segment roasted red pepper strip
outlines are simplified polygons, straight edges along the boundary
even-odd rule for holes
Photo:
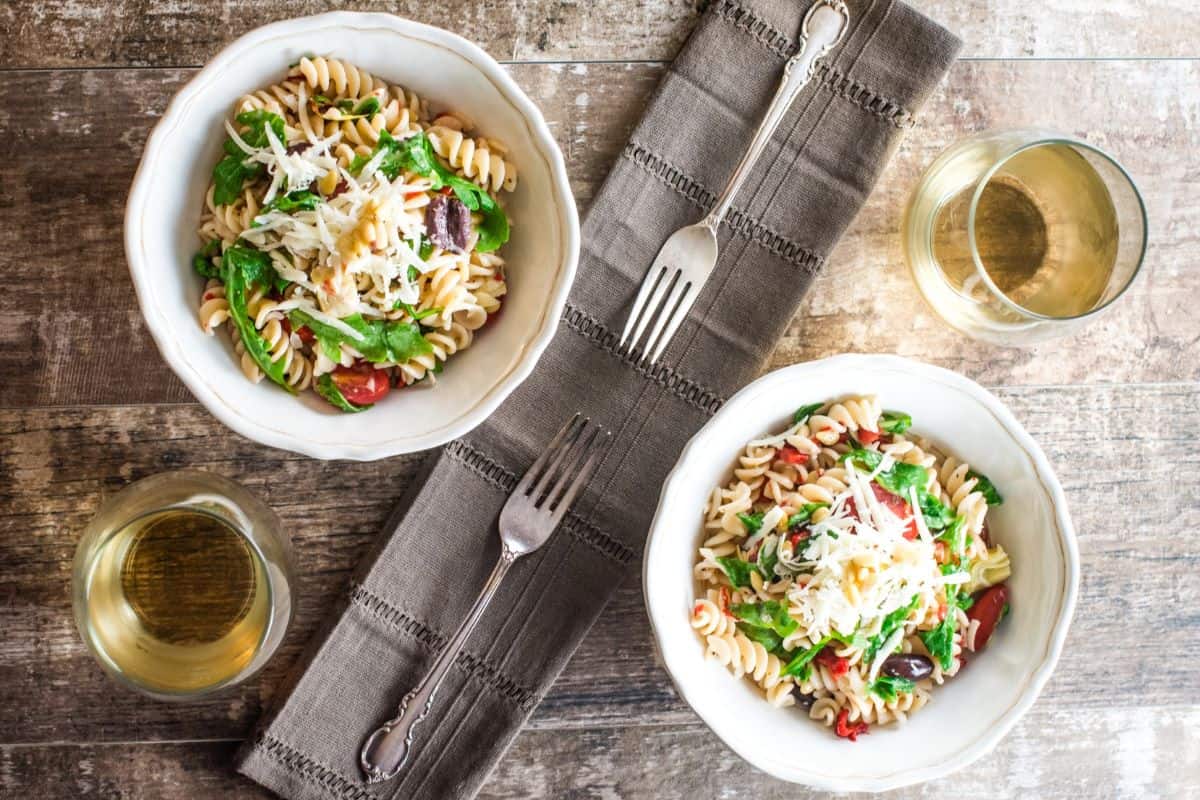
[[[837,678],[847,674],[849,670],[849,663],[848,659],[837,655],[832,648],[827,646],[813,659],[819,664],[826,667],[832,677]]]
[[[866,446],[879,440],[881,436],[879,432],[867,430],[868,429],[860,429],[857,433],[857,440]]]
[[[808,454],[801,452],[793,446],[789,444],[785,444],[777,453],[777,459],[789,465],[801,465],[807,463],[809,458]]]
[[[842,709],[837,716],[835,731],[837,736],[848,739],[853,742],[856,741],[858,736],[869,732],[869,724],[862,722],[851,723],[848,721],[849,709]]]

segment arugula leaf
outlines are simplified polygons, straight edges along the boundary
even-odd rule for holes
[[[716,560],[726,574],[733,585],[738,588],[744,588],[751,585],[750,575],[754,568],[751,564],[735,557],[720,557]]]
[[[869,663],[888,639],[908,618],[915,610],[919,602],[919,595],[914,595],[910,602],[906,605],[896,609],[885,617],[881,625],[879,633],[870,639],[864,658],[864,663]]]
[[[913,489],[916,493],[918,505],[929,531],[941,531],[951,526],[956,518],[955,511],[925,489],[929,477],[923,466],[897,462],[890,469],[877,473],[875,480],[883,488],[910,503]],[[876,451],[857,448],[843,456],[844,460],[862,468],[873,471],[881,464],[882,456]]]
[[[248,277],[248,273],[237,266],[238,260],[230,258],[230,253],[243,248],[229,248],[222,261],[223,279],[226,285],[226,295],[229,305],[230,317],[237,329],[246,352],[267,377],[291,393],[295,390],[286,382],[284,358],[274,362],[270,355],[270,348],[257,329],[248,312],[246,298],[248,290],[252,282]]]
[[[291,283],[278,274],[268,254],[245,246],[236,245],[225,250],[222,260],[222,270],[235,270],[245,276],[247,286],[254,284],[282,291]]]
[[[920,490],[918,494],[918,501],[928,529],[932,531],[940,531],[951,525],[956,518],[954,510],[928,491]]]
[[[426,260],[432,255],[433,249],[433,244],[428,238],[423,236],[421,242],[418,255],[421,260]],[[415,271],[415,267],[410,267],[410,280],[416,280],[411,274]]]
[[[226,138],[223,147],[226,154],[213,169],[214,187],[214,204],[227,205],[236,201],[246,180],[260,175],[264,172],[263,164],[256,162],[246,163],[247,154],[230,137]],[[281,143],[285,141],[285,123],[282,117],[262,108],[237,114],[235,121],[246,129],[238,134],[247,145],[260,148],[268,146],[269,142],[266,132],[268,125]]]
[[[893,411],[885,410],[882,414],[879,428],[888,433],[895,435],[904,433],[912,426],[912,419],[910,415],[904,412]]]
[[[441,313],[443,309],[440,307],[432,307],[418,311],[411,305],[402,301],[397,301],[394,308],[398,310],[403,310],[411,316],[415,321],[419,321],[428,317]]]
[[[243,163],[245,155],[239,151],[240,155],[227,154],[214,167],[212,175],[214,182],[214,192],[213,201],[215,205],[227,205],[235,203],[241,193],[244,182],[261,174],[263,170],[262,165],[256,162],[247,165]]]
[[[776,537],[767,536],[760,547],[756,561],[756,567],[766,580],[771,581],[775,578],[775,568],[778,562],[778,543]]]
[[[424,337],[415,323],[387,322],[380,320],[367,321],[359,313],[341,319],[345,324],[361,334],[362,339],[356,339],[331,326],[317,320],[302,310],[296,309],[288,314],[294,325],[308,327],[314,334],[327,357],[335,361],[339,359],[340,345],[344,343],[352,347],[373,363],[402,363],[420,355],[432,353],[433,347]]]
[[[370,117],[379,112],[381,108],[381,104],[379,100],[376,96],[372,95],[363,99],[351,112],[351,116],[362,117]]]
[[[964,517],[956,517],[936,538],[945,542],[953,554],[957,556],[961,555],[965,551],[967,544],[965,535],[966,533],[966,521]]]
[[[264,109],[255,110],[239,113],[235,119],[238,124],[246,126],[247,130],[238,134],[249,146],[261,148],[269,145],[266,129],[268,125],[279,141],[284,144],[286,136],[284,118]]]
[[[385,154],[379,163],[378,170],[392,181],[405,169],[431,179],[431,189],[435,191],[448,186],[470,211],[481,214],[482,220],[477,227],[476,251],[489,252],[498,248],[508,240],[510,233],[508,218],[492,196],[480,186],[455,174],[436,157],[432,144],[423,132],[399,141],[385,130],[381,130],[378,143],[369,156],[358,155],[351,161],[350,172],[357,175],[366,164],[381,153]]]
[[[788,518],[787,525],[788,529],[790,530],[809,521],[815,511],[821,508],[826,508],[830,504],[818,502],[819,503],[807,503],[799,510]]]
[[[860,448],[854,448],[841,457],[841,460],[868,471],[872,471],[876,469],[882,461],[882,455],[877,451]]]
[[[960,598],[958,584],[947,584],[945,587],[947,611],[944,619],[932,630],[919,632],[921,638],[932,657],[937,660],[942,670],[949,670],[953,663],[953,646],[956,623],[955,606],[961,607],[966,598]],[[962,565],[947,564],[942,566],[942,574],[950,574],[960,570]]]
[[[763,524],[764,516],[763,512],[755,513],[738,513],[737,517],[744,524],[748,536],[752,536],[760,530]]]
[[[212,263],[212,257],[220,253],[220,241],[215,239],[207,242],[194,256],[192,262],[194,270],[201,276],[207,278],[221,278],[221,265]]]
[[[899,693],[912,693],[916,685],[912,680],[904,678],[884,675],[877,678],[869,687],[870,691],[886,701],[895,701]]]
[[[318,377],[314,385],[318,394],[340,410],[349,413],[357,413],[369,409],[373,405],[358,406],[348,401],[342,394],[340,390],[332,379],[330,374],[326,373]]]
[[[771,630],[780,637],[785,638],[795,632],[798,627],[798,622],[789,615],[786,605],[777,601],[767,601],[754,603],[739,603],[731,605],[731,611],[736,618],[747,626]]]
[[[274,210],[278,210],[285,213],[293,213],[300,210],[314,210],[322,201],[321,196],[305,189],[288,193],[277,197],[261,209],[258,214],[262,215]]]
[[[910,496],[910,489],[916,489],[919,495],[924,489],[929,480],[929,476],[925,468],[919,465],[897,462],[889,469],[879,473],[876,477],[876,482],[888,491],[908,501]]]
[[[988,505],[999,505],[1003,503],[1003,499],[994,485],[987,476],[970,469],[967,474],[967,478],[975,478],[978,482],[975,487],[975,491],[979,491],[983,494]]]
[[[802,406],[795,411],[792,418],[793,424],[798,424],[805,421],[816,411],[825,404],[819,402]]]
[[[774,651],[783,645],[781,637],[769,628],[757,627],[743,623],[738,623],[736,627],[749,639],[760,644],[769,651]]]
[[[802,680],[808,677],[810,670],[810,663],[833,638],[833,635],[828,635],[807,649],[800,652],[781,668],[781,675],[795,677]]]

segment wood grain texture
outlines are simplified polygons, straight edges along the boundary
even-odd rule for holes
[[[107,66],[200,66],[236,37],[267,22],[328,11],[330,6],[317,0],[277,0],[266,5],[248,0],[174,0],[152,4],[141,0],[112,0],[103,4],[83,0],[12,0],[0,6],[0,68],[25,68]],[[339,9],[389,12],[451,30],[476,42],[498,59],[516,61],[571,60],[666,60],[672,58],[708,0],[662,0],[650,3],[593,3],[582,0],[483,0],[471,3],[429,4],[416,0],[355,0],[337,5]],[[1200,21],[1190,0],[1055,0],[1034,4],[1021,0],[911,0],[912,4],[962,37],[965,57],[1173,57],[1197,55]]]
[[[1200,152],[1200,61],[1116,62],[1009,61],[960,63],[904,140],[878,188],[814,285],[770,365],[779,366],[851,350],[898,353],[958,370],[990,384],[1030,384],[1105,381],[1175,381],[1200,379],[1200,341],[1191,311],[1200,293],[1200,271],[1192,268],[1200,237],[1200,173],[1182,153]],[[0,270],[8,280],[0,295],[0,407],[186,401],[190,395],[163,365],[141,321],[124,261],[120,236],[125,195],[148,131],[190,70],[82,70],[26,73],[21,81],[0,82],[0,127],[12,132],[0,140],[0,207],[13,223],[0,227]],[[1027,349],[1006,349],[972,342],[944,325],[925,308],[905,268],[898,232],[905,202],[921,171],[943,148],[972,131],[1037,123],[1111,148],[1136,176],[1147,199],[1151,218],[1150,247],[1144,272],[1127,297],[1078,335]],[[513,74],[543,108],[563,149],[581,209],[594,195],[661,74],[661,66],[640,64],[554,64],[513,66]],[[28,95],[45,97],[51,113],[30,115],[13,112]],[[54,158],[45,157],[47,142],[54,142]]]
[[[420,462],[416,457],[321,467],[309,460],[252,444],[229,432],[196,405],[0,411],[0,574],[0,600],[5,606],[5,635],[0,640],[0,743],[70,742],[233,738],[243,735],[312,631]],[[1200,387],[1193,385],[1101,386],[1047,389],[1003,388],[998,393],[1046,450],[1063,481],[1080,538],[1083,577],[1077,615],[1062,661],[1040,704],[1051,711],[1137,709],[1147,705],[1199,708],[1200,668],[1192,658],[1164,658],[1160,649],[1129,644],[1170,641],[1174,653],[1200,652],[1200,587],[1194,579],[1200,559],[1189,537],[1162,536],[1162,530],[1200,530],[1200,456],[1190,444],[1200,438]],[[99,503],[126,482],[181,464],[216,471],[242,482],[278,511],[296,546],[301,603],[284,648],[264,672],[232,693],[187,704],[159,704],[113,688],[83,648],[70,617],[69,581],[74,542]],[[631,577],[585,641],[530,723],[538,731],[613,725],[687,724],[695,717],[677,698],[655,660],[637,577]],[[1173,424],[1146,424],[1152,418]]]
[[[1098,798],[1200,798],[1200,748],[1193,733],[1200,724],[1200,708],[1143,706],[1137,708],[1055,709],[1041,705],[1032,710],[994,751],[969,768],[937,782],[888,793],[887,798],[929,800],[957,797],[1022,800],[1029,797]],[[692,800],[715,797],[731,800],[797,800],[830,796],[775,780],[741,761],[697,722],[669,725],[595,726],[574,730],[524,730],[478,796],[482,800],[581,798],[637,800]],[[228,770],[237,742],[211,741],[195,743],[62,745],[33,748],[0,746],[0,789],[33,800],[65,798],[138,798],[142,800],[174,800],[181,797],[271,798],[271,794]],[[866,800],[879,795],[844,794],[845,800]]]

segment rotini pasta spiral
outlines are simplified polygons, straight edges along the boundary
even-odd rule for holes
[[[447,119],[443,116],[428,131],[428,137],[435,151],[468,178],[493,191],[514,191],[517,183],[517,172],[515,167],[504,158],[493,141],[468,137],[461,130],[447,126]]]
[[[976,593],[996,591],[1012,570],[1002,546],[988,547],[983,528],[989,499],[1000,500],[990,482],[918,436],[907,435],[908,415],[884,411],[876,397],[851,397],[801,409],[789,430],[749,442],[737,459],[730,483],[713,488],[704,513],[702,538],[693,572],[705,591],[692,608],[691,624],[702,639],[707,657],[752,680],[772,704],[791,705],[801,698],[810,718],[853,740],[874,725],[903,722],[930,701],[932,690],[961,669],[964,651],[978,650],[990,635],[1007,594],[978,601],[991,613],[975,615]]]

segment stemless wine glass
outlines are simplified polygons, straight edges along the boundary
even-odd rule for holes
[[[275,514],[236,483],[208,472],[188,470],[160,474],[132,484],[104,503],[83,534],[76,551],[73,575],[74,616],[83,640],[104,669],[123,684],[158,699],[191,699],[240,682],[261,668],[280,645],[293,614],[293,574],[290,544]]]
[[[1043,131],[1022,129],[986,133],[958,142],[939,156],[924,172],[911,199],[903,225],[905,253],[916,284],[933,310],[952,326],[976,338],[999,344],[1027,344],[1072,331],[1123,295],[1140,269],[1146,249],[1147,219],[1143,201],[1129,174],[1115,159],[1087,143]]]

